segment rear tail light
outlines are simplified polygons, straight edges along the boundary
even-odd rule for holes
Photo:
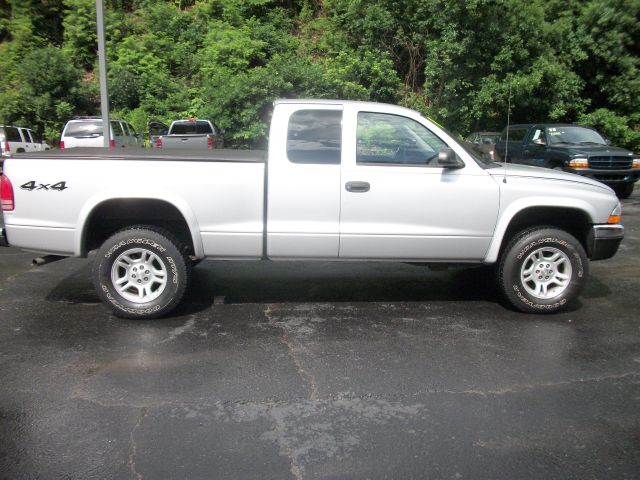
[[[109,142],[109,148],[114,148],[116,147],[116,143],[114,139],[111,139]]]
[[[13,211],[15,207],[13,187],[8,177],[2,175],[0,179],[0,203],[2,211]]]
[[[62,139],[59,143],[59,147],[60,149],[64,149],[65,147],[65,143]]]
[[[208,137],[207,139],[207,143],[208,149],[214,149],[215,147],[214,139],[212,137]]]
[[[5,140],[3,149],[5,153],[9,153],[10,151],[10,144],[7,140],[6,142]]]
[[[155,141],[155,148],[161,149],[162,147],[162,137],[158,137]]]

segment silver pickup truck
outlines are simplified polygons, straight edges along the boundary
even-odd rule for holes
[[[158,136],[153,144],[152,148],[202,150],[223,148],[224,137],[221,130],[210,121],[192,118],[173,121],[169,127],[167,134]]]
[[[589,261],[613,257],[623,237],[620,203],[609,186],[581,176],[536,167],[498,164],[476,157],[437,124],[410,110],[393,105],[340,101],[287,100],[275,102],[268,151],[143,151],[121,152],[77,149],[24,155],[6,160],[1,192],[5,226],[2,242],[34,252],[81,257],[96,249],[93,276],[98,295],[122,318],[151,318],[165,315],[179,303],[188,285],[192,261],[201,259],[326,260],[389,261],[434,264],[494,264],[499,289],[515,308],[525,312],[557,312],[577,297],[587,278]]]

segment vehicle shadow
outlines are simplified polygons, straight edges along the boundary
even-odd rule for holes
[[[239,262],[207,261],[193,269],[192,280],[183,301],[173,315],[193,314],[208,309],[213,303],[236,304],[248,303],[363,302],[469,301],[485,300],[491,302],[500,302],[491,268],[482,267],[464,268],[458,267],[443,271],[432,271],[425,267],[405,264],[381,263],[322,262]],[[87,264],[61,280],[46,296],[47,301],[73,304],[90,303],[101,303],[91,281],[91,265]]]
[[[182,301],[170,317],[196,314],[210,308],[214,303],[225,304],[327,303],[348,302],[439,302],[443,301],[462,302],[482,301],[499,305],[506,310],[521,313],[505,300],[498,290],[493,269],[485,266],[465,267],[454,267],[441,271],[433,271],[425,266],[395,263],[341,262],[268,262],[244,261],[205,261],[193,269],[191,283]],[[94,288],[91,277],[91,264],[86,264],[61,280],[45,297],[46,301],[73,304],[99,304],[100,300]],[[587,299],[607,297],[611,292],[610,288],[592,275],[580,296]],[[580,309],[583,303],[578,299],[563,312],[572,312]]]
[[[499,296],[495,287],[491,269],[478,267],[472,268],[453,268],[446,271],[432,271],[425,267],[403,264],[381,263],[321,262],[204,262],[194,269],[189,298],[198,299],[214,296],[227,304],[254,303],[329,302],[376,302],[429,301],[448,300],[467,301],[483,299],[496,302]]]

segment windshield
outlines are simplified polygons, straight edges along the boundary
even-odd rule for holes
[[[172,125],[170,132],[170,134],[182,135],[189,134],[212,134],[213,132],[211,126],[209,122],[203,121],[186,121],[182,122],[177,122]]]
[[[606,142],[600,134],[594,130],[587,128],[576,126],[564,126],[560,127],[550,127],[547,129],[549,141],[550,144],[557,144],[562,143],[584,145],[592,144],[599,145],[606,145]]]

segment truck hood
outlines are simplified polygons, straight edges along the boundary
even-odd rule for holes
[[[600,156],[604,155],[609,156],[632,156],[633,152],[622,148],[606,145],[551,145],[550,148],[557,150],[561,150],[574,155],[595,156]]]
[[[498,168],[493,168],[487,171],[495,178],[498,179],[504,176],[506,171],[506,177],[519,177],[534,178],[543,180],[560,181],[589,185],[595,187],[601,188],[605,190],[611,190],[608,186],[598,181],[576,174],[564,172],[560,170],[550,169],[541,167],[521,165],[511,164],[506,164],[506,167],[502,166]]]

